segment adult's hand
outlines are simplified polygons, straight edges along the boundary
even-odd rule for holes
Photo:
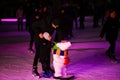
[[[41,32],[39,35],[39,38],[43,38],[43,34]]]

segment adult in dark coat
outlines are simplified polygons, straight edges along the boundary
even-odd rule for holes
[[[36,15],[36,17],[35,15],[36,19],[32,24],[32,28],[35,34],[34,38],[35,44],[35,52],[36,50],[33,63],[33,73],[35,76],[39,76],[38,69],[37,70],[38,65],[38,61],[40,61],[42,65],[42,69],[45,75],[43,76],[46,77],[50,77],[47,72],[50,70],[50,71],[54,71],[50,68],[50,52],[51,48],[50,48],[52,45],[50,41],[48,41],[41,37],[41,35],[45,32],[46,32],[50,33],[49,26],[49,19],[51,19],[47,17],[46,10],[44,13],[44,9],[45,11],[47,7],[45,5],[42,9],[43,13],[40,15]]]
[[[108,18],[107,18],[105,23],[104,24],[104,25],[100,34],[100,39],[104,37],[104,33],[106,35],[106,39],[109,43],[110,45],[106,53],[108,57],[112,60],[116,62],[117,60],[115,56],[115,52],[116,42],[118,35],[119,21],[118,16],[117,18],[117,14],[115,10],[110,10]]]
[[[56,32],[56,35],[60,37],[56,37],[56,40],[54,41],[61,41],[61,34],[60,30],[61,31],[58,26],[58,22],[57,18],[52,19],[52,15],[51,17],[46,10],[47,8],[47,6],[44,6],[43,9],[43,13],[40,17],[40,19],[38,18],[39,19],[32,23],[33,32],[34,31],[35,33],[35,41],[34,39],[35,43],[35,47],[36,51],[33,64],[33,74],[39,76],[39,74],[37,70],[38,62],[39,61],[40,61],[42,65],[43,75],[44,77],[48,78],[50,77],[53,72],[54,74],[54,70],[52,70],[52,68],[50,66],[50,56],[51,48],[54,44],[50,41],[46,40],[47,39],[42,38],[42,34],[45,32],[48,32],[51,36],[55,28]]]

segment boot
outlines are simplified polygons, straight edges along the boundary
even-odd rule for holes
[[[117,63],[118,60],[117,59],[114,54],[111,54],[111,57],[110,57],[113,62],[116,63]]]
[[[110,50],[108,50],[106,51],[106,55],[109,59],[111,57],[110,52],[111,54]]]
[[[35,52],[33,49],[29,48],[28,50],[29,52],[34,54]]]
[[[55,73],[55,71],[51,68],[48,70],[52,73]]]
[[[32,70],[32,74],[35,76],[40,76],[40,75],[37,70],[37,68],[33,68]]]
[[[46,70],[43,74],[43,77],[46,78],[50,78],[52,75],[48,72]]]

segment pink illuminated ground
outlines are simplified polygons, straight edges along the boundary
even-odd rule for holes
[[[75,75],[76,78],[73,80],[120,80],[120,34],[119,36],[116,47],[116,54],[118,59],[118,63],[113,63],[105,56],[105,52],[107,48],[109,45],[104,39],[100,41],[99,39],[98,41],[98,37],[101,27],[97,28],[93,28],[91,18],[87,18],[86,23],[85,21],[86,26],[84,30],[76,30],[75,27],[73,31],[74,37],[70,40],[72,43],[72,45],[69,50],[70,63],[68,66],[68,73],[71,74]],[[34,78],[31,73],[32,69],[32,65],[34,54],[28,52],[29,34],[27,31],[18,32],[16,23],[3,23],[1,27],[0,25],[0,80],[53,80],[52,78],[48,79],[41,78],[39,79]],[[39,72],[41,72],[41,65],[39,62]],[[4,27],[8,28],[6,31]]]

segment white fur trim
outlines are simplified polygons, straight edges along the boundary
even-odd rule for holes
[[[71,46],[71,42],[60,42],[55,45],[60,48],[62,51],[63,49],[63,51],[67,49]]]

